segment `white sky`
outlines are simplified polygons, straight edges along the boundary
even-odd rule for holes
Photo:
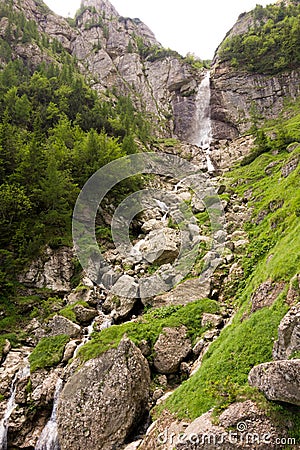
[[[120,15],[133,18],[139,17],[154,33],[158,41],[164,46],[177,51],[184,56],[189,52],[193,53],[203,59],[212,59],[215,50],[222,40],[228,30],[232,27],[240,13],[253,9],[256,4],[266,5],[275,2],[275,0],[186,0],[182,1],[166,0],[110,0]],[[46,4],[55,12],[65,17],[69,16],[73,17],[76,11],[80,6],[81,0],[45,0]]]

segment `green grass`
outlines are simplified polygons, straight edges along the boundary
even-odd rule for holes
[[[85,307],[89,307],[89,306],[86,302],[82,301],[79,301],[75,303],[74,304],[68,305],[63,308],[59,311],[59,315],[63,316],[73,322],[78,323],[74,310],[74,308],[76,305],[80,305]]]
[[[66,344],[69,340],[69,336],[63,334],[58,336],[48,337],[42,338],[37,345],[29,357],[30,367],[31,372],[41,369],[56,366],[61,360],[63,356],[64,348]]]
[[[145,314],[137,322],[130,322],[119,325],[115,325],[98,333],[94,332],[90,341],[80,349],[79,354],[80,358],[85,361],[89,359],[98,357],[104,352],[111,348],[116,348],[122,338],[125,334],[137,345],[143,340],[147,340],[151,347],[153,347],[164,327],[175,327],[183,325],[187,327],[189,337],[194,342],[197,336],[201,335],[205,330],[201,325],[201,320],[204,312],[215,313],[219,312],[219,305],[215,300],[202,299],[184,306],[170,306],[151,310]]]
[[[263,309],[258,311],[246,320],[242,321],[237,317],[232,324],[223,330],[219,338],[213,342],[205,356],[201,367],[195,375],[181,385],[167,401],[165,406],[182,418],[186,417],[194,419],[215,406],[220,410],[225,409],[232,402],[251,396],[252,389],[248,385],[247,378],[252,367],[260,363],[268,361],[272,358],[272,349],[274,340],[277,335],[277,331],[280,321],[289,308],[279,299],[272,307]]]

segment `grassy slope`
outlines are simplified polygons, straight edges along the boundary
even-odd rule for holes
[[[252,366],[272,359],[273,343],[277,336],[277,329],[281,319],[289,308],[285,301],[289,282],[295,274],[299,273],[300,259],[300,221],[299,217],[300,195],[300,165],[286,178],[282,177],[281,168],[300,154],[300,144],[291,152],[285,150],[278,152],[270,151],[261,155],[250,164],[243,167],[237,167],[227,174],[229,186],[241,197],[246,196],[250,198],[249,206],[253,208],[253,217],[245,227],[249,235],[250,244],[241,262],[244,270],[244,278],[237,283],[231,291],[238,309],[232,324],[223,330],[220,336],[211,346],[204,358],[202,366],[196,374],[181,385],[167,401],[164,406],[180,417],[195,418],[215,406],[218,412],[234,401],[244,398],[263,399],[259,394],[248,386],[247,377]],[[251,295],[261,283],[268,280],[287,282],[286,287],[271,307],[262,309],[249,316]],[[291,413],[290,408],[272,405],[276,412],[276,417],[286,414],[293,419],[294,423],[300,420],[299,413]],[[285,123],[288,132],[292,128],[299,133],[300,117],[295,115]],[[279,163],[273,167],[270,176],[264,171],[272,161]],[[279,123],[269,123],[266,132],[271,131]],[[280,206],[276,208],[273,202]]]

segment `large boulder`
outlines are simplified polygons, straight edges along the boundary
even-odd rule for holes
[[[294,360],[283,360],[270,362],[261,364],[252,368],[249,374],[249,378],[248,378],[250,385],[257,388],[262,391],[268,400],[284,402],[300,406],[300,359],[296,359]]]
[[[150,382],[150,372],[148,364],[138,348],[128,338],[123,338],[117,349],[111,349],[98,358],[90,360],[77,372],[69,378],[61,394],[58,406],[58,429],[60,446],[62,450],[80,450],[84,448],[102,450],[109,450],[122,447],[127,437],[139,423],[147,406]]]
[[[285,359],[289,359],[295,352],[300,351],[300,303],[291,308],[289,312],[285,315],[280,324],[278,330],[278,340],[274,343],[273,352],[273,359],[278,360]]]
[[[187,329],[183,325],[182,327],[170,328],[166,327],[160,335],[154,346],[155,355],[154,360],[154,366],[157,371],[164,374],[170,374],[178,371],[180,364],[188,355],[191,352],[192,348],[190,340],[187,336]]]
[[[186,305],[189,303],[209,296],[211,286],[210,284],[210,280],[206,279],[203,280],[198,278],[194,278],[185,281],[179,284],[171,291],[158,296],[151,300],[147,299],[145,301],[146,304],[149,303],[154,307],[160,307],[172,305]]]
[[[63,316],[57,315],[55,315],[48,323],[48,327],[49,331],[48,335],[51,336],[56,336],[64,334],[68,335],[72,338],[74,338],[79,337],[81,333],[81,327]]]

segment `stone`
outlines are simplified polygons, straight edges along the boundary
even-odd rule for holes
[[[274,303],[278,296],[284,288],[285,284],[284,282],[278,282],[276,283],[269,280],[260,285],[256,291],[252,294],[251,299],[251,314],[258,310],[265,307],[270,306]]]
[[[187,336],[187,330],[183,325],[182,327],[172,328],[164,328],[154,346],[154,350],[155,354],[153,363],[155,368],[159,373],[168,374],[176,373],[179,369],[180,363],[188,356],[192,349],[190,340]]]
[[[143,256],[149,263],[154,264],[166,264],[173,261],[178,255],[178,238],[177,233],[174,229],[168,228],[165,228],[157,230],[151,231],[142,242],[139,248]]]
[[[184,433],[185,437],[174,442],[175,444],[175,450],[228,450],[243,449],[254,450],[279,449],[275,439],[279,437],[286,438],[288,434],[278,426],[274,424],[258,406],[250,400],[232,404],[220,415],[218,425],[215,424],[212,410],[197,418],[185,428]],[[256,439],[258,435],[261,439]]]
[[[203,313],[201,322],[201,326],[204,327],[213,327],[218,328],[223,325],[223,319],[221,316],[214,314],[207,313]]]
[[[111,290],[111,293],[119,297],[130,298],[138,298],[139,285],[138,284],[133,277],[130,276],[125,274],[121,276],[113,286]]]
[[[63,334],[69,335],[71,338],[75,338],[80,336],[81,332],[81,327],[68,319],[64,317],[59,315],[55,315],[48,323],[47,325],[49,330],[48,335],[51,336],[55,336]]]
[[[210,291],[210,281],[205,279],[194,278],[185,281],[179,284],[171,291],[156,297],[150,301],[147,301],[154,307],[159,307],[171,305],[185,305],[191,302],[198,300],[202,298],[208,298]]]
[[[139,423],[147,406],[149,396],[150,378],[150,372],[148,364],[138,348],[128,338],[123,338],[117,349],[111,349],[97,358],[88,361],[72,376],[68,380],[61,394],[58,405],[58,413],[57,420],[60,445],[64,449],[80,450],[84,448],[94,448],[106,450],[114,448],[121,448],[128,436]]]
[[[297,155],[290,160],[282,167],[281,172],[282,176],[285,178],[289,176],[298,166],[300,159],[299,155]]]
[[[206,344],[205,340],[203,339],[199,339],[201,340],[197,341],[192,350],[195,357],[199,357]]]
[[[74,356],[74,353],[78,345],[77,341],[72,340],[66,344],[64,351],[62,362],[66,363],[67,362]]]
[[[159,220],[153,219],[147,220],[149,221],[144,222],[141,228],[143,232],[148,233],[154,230],[157,230],[165,227],[166,225],[166,221]]]
[[[262,392],[263,392],[267,399],[271,401],[276,401],[289,403],[300,406],[300,359],[295,359],[293,360],[282,360],[269,362],[261,364],[252,368],[249,374],[248,380],[250,385],[257,388]]]
[[[300,352],[300,303],[291,308],[281,321],[278,330],[278,340],[274,343],[273,350],[273,359],[277,360],[281,360],[288,359],[293,356],[296,352]]]
[[[114,320],[118,320],[126,318],[130,314],[133,309],[135,305],[137,300],[136,298],[132,298],[120,297],[109,292],[105,301],[102,305],[102,308],[105,313],[110,313]]]
[[[88,325],[98,314],[97,310],[92,308],[87,308],[82,305],[78,304],[74,306],[73,310],[75,314],[77,321],[82,325]]]

